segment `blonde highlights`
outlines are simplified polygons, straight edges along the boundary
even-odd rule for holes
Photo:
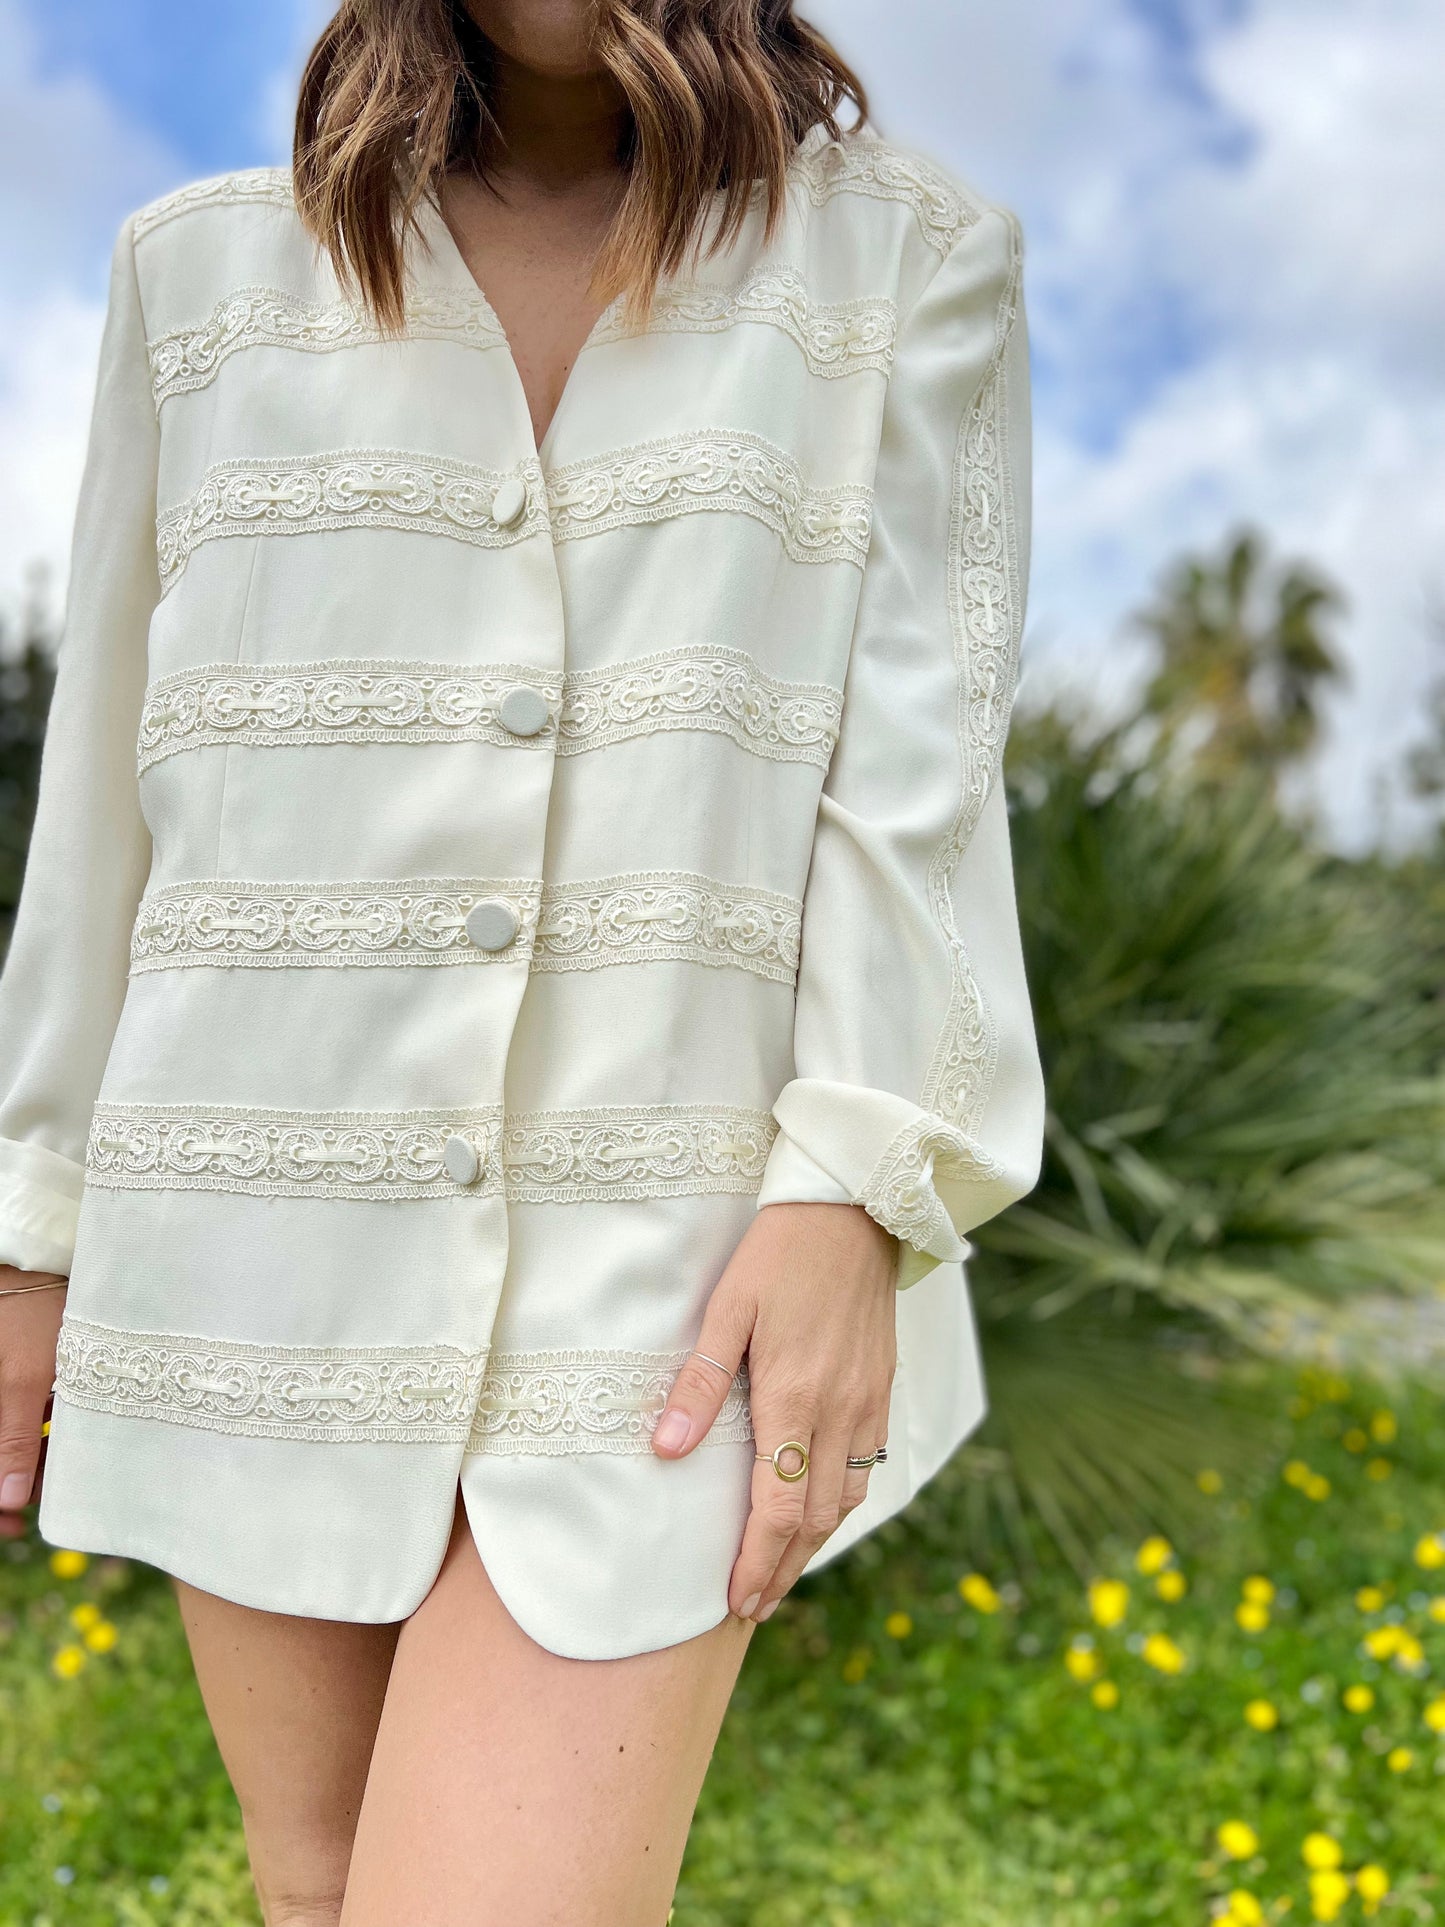
[[[644,315],[660,275],[675,273],[704,240],[709,253],[735,239],[759,187],[765,200],[765,233],[773,233],[784,209],[787,168],[798,142],[816,125],[839,137],[838,108],[848,100],[860,122],[868,116],[864,87],[834,48],[793,12],[793,0],[595,0],[594,48],[600,65],[617,83],[627,104],[624,195],[596,262],[593,286],[603,300],[625,293],[633,317]],[[465,166],[485,175],[496,127],[488,102],[489,45],[460,0],[344,0],[311,53],[302,81],[295,128],[294,177],[301,218],[330,254],[339,276],[389,334],[404,326],[403,244],[423,199],[435,198],[446,171]],[[712,233],[700,231],[713,195],[724,196]]]

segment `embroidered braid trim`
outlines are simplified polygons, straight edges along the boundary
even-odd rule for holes
[[[813,374],[828,380],[871,369],[887,374],[891,367],[897,323],[896,305],[884,298],[861,299],[834,304],[810,304],[804,277],[792,268],[756,268],[734,285],[662,286],[647,327],[635,331],[626,325],[620,304],[603,320],[587,345],[659,332],[716,333],[743,323],[760,323],[780,330],[795,343]]]
[[[821,206],[839,193],[849,193],[909,205],[928,244],[944,257],[981,214],[942,172],[917,156],[904,153],[872,135],[850,135],[841,141],[824,141],[799,157],[801,184],[814,206]]]
[[[544,888],[532,970],[540,972],[574,971],[658,959],[674,959],[743,970],[792,985],[796,978],[799,958],[802,905],[797,899],[722,883],[702,875],[683,872],[645,872]]]
[[[766,676],[747,653],[725,648],[676,649],[633,660],[614,669],[577,672],[566,677],[559,723],[558,754],[581,753],[660,730],[695,729],[725,734],[743,749],[772,760],[807,762],[826,769],[839,731],[842,693],[826,684],[785,682]]]
[[[268,167],[232,173],[197,182],[149,204],[136,214],[133,225],[134,238],[138,240],[168,222],[191,211],[206,207],[260,204],[275,206],[294,211],[295,203],[290,168]]]
[[[953,1178],[971,1181],[998,1179],[1004,1168],[965,1133],[938,1120],[920,1117],[895,1135],[854,1202],[863,1206],[878,1223],[902,1240],[930,1253],[955,1255],[961,1243],[936,1188],[935,1173],[941,1167]]]
[[[468,1453],[539,1456],[588,1453],[642,1454],[650,1450],[653,1431],[674,1379],[688,1352],[659,1353],[563,1351],[551,1353],[498,1353],[493,1356],[483,1384],[466,1449]],[[738,1443],[752,1439],[746,1376],[738,1376],[704,1444]]]

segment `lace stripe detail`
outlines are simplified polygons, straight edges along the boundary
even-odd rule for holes
[[[270,167],[237,172],[197,182],[149,204],[135,215],[132,232],[137,240],[179,216],[204,207],[264,204],[294,210],[295,202],[290,168]]]
[[[784,682],[765,676],[744,652],[722,649],[679,649],[637,659],[619,668],[575,673],[564,680],[524,667],[501,664],[483,671],[468,666],[367,660],[336,660],[297,665],[211,664],[159,680],[146,692],[138,743],[138,771],[182,751],[238,741],[259,747],[330,743],[484,741],[519,749],[555,748],[559,754],[578,754],[659,730],[698,729],[727,734],[739,747],[772,760],[809,762],[826,769],[838,731],[842,695],[828,685]],[[538,689],[560,712],[558,722],[529,737],[519,737],[502,726],[497,711],[505,692],[518,683]]]
[[[466,1448],[468,1453],[547,1456],[587,1452],[638,1454],[650,1451],[653,1431],[676,1374],[689,1355],[685,1352],[660,1353],[566,1351],[550,1353],[494,1353],[485,1377]],[[734,1382],[704,1444],[744,1442],[752,1438],[746,1376],[740,1375]]]
[[[935,1252],[960,1244],[951,1219],[937,1191],[934,1177],[940,1167],[959,1180],[982,1181],[1003,1177],[1003,1167],[973,1139],[953,1126],[925,1116],[906,1126],[892,1140],[855,1201],[889,1232],[920,1250]]]
[[[342,1442],[457,1443],[467,1440],[485,1371],[486,1353],[449,1346],[392,1345],[359,1347],[276,1346],[179,1334],[126,1330],[65,1315],[56,1350],[56,1392],[63,1400],[88,1409],[239,1435]]]
[[[798,346],[812,374],[830,379],[872,369],[886,374],[891,367],[897,324],[896,305],[884,298],[866,298],[834,304],[810,304],[805,279],[794,269],[757,268],[733,285],[662,286],[647,327],[635,331],[626,325],[620,305],[601,322],[589,345],[628,338],[635,333],[687,332],[704,334],[722,332],[742,323],[759,323],[779,329]]]
[[[143,897],[132,936],[130,973],[206,964],[248,967],[305,967],[525,963],[531,956],[541,892],[536,881],[517,880],[427,880],[409,882],[289,883],[226,881],[171,886]],[[482,899],[503,899],[519,918],[519,933],[504,949],[490,951],[476,945],[468,934],[466,916]]]
[[[545,888],[532,967],[535,972],[561,972],[658,959],[676,959],[716,966],[730,966],[790,984],[797,978],[802,904],[794,898],[721,883],[702,875],[678,872],[632,873],[583,883]]]
[[[605,460],[573,463],[555,470],[546,478],[553,537],[564,540],[701,511],[740,512],[764,523],[780,537],[787,555],[800,562],[848,561],[862,568],[868,548],[872,490],[857,484],[816,491],[806,485],[792,456],[762,437],[739,432],[668,437],[623,449]]]
[[[384,1199],[489,1195],[504,1189],[509,1200],[525,1202],[603,1201],[704,1194],[757,1192],[776,1125],[766,1111],[727,1106],[612,1107],[521,1115],[502,1123],[499,1106],[448,1112],[264,1112],[231,1106],[152,1106],[101,1104],[95,1108],[87,1152],[87,1183],[104,1189],[217,1190],[257,1195]],[[458,1138],[474,1152],[477,1177],[464,1185],[449,1174],[446,1147]]]
[[[842,141],[825,141],[800,157],[797,172],[813,206],[821,206],[841,192],[908,204],[924,238],[942,257],[947,255],[961,236],[978,221],[980,211],[968,202],[942,172],[917,156],[901,153],[877,137],[852,134]]]
[[[208,540],[238,536],[307,534],[356,526],[421,531],[488,548],[507,547],[547,527],[540,466],[531,458],[508,472],[438,458],[421,460],[391,451],[356,450],[274,461],[241,458],[212,466],[196,494],[157,518],[157,552],[162,595],[174,587],[195,549]],[[526,508],[515,524],[504,526],[493,517],[491,506],[502,481],[520,479],[526,486]]]
[[[500,1153],[500,1106],[445,1112],[263,1112],[232,1106],[152,1106],[97,1104],[87,1146],[86,1183],[112,1189],[225,1191],[258,1195],[380,1199],[455,1197],[461,1188],[446,1169],[446,1146],[457,1137],[476,1154],[479,1175],[467,1192],[495,1193],[502,1189]]]
[[[349,302],[309,303],[281,290],[259,287],[238,289],[221,300],[203,321],[166,333],[147,344],[156,407],[176,395],[199,390],[210,384],[226,361],[239,351],[270,346],[317,354],[382,342],[383,336],[367,314]],[[449,340],[486,350],[504,344],[506,338],[489,304],[479,295],[471,298],[463,292],[416,290],[408,295],[406,334],[412,339]]]
[[[741,747],[771,760],[808,762],[826,770],[838,734],[842,709],[842,693],[827,685],[778,681],[763,674],[744,651],[720,649],[678,649],[637,659],[617,669],[578,672],[566,678],[559,724],[558,754],[582,753],[659,730],[697,729],[726,734]]]

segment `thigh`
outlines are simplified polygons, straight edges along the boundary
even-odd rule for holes
[[[613,1662],[557,1658],[530,1640],[513,1621],[487,1579],[459,1501],[451,1542],[435,1586],[401,1632],[351,1863],[342,1927],[596,1927],[664,1927],[691,1817],[752,1625],[734,1619],[681,1645]]]
[[[244,1607],[173,1579],[202,1697],[241,1809],[253,1874],[268,1926],[335,1923],[345,1885],[352,1843],[400,1624],[358,1624],[278,1614]]]

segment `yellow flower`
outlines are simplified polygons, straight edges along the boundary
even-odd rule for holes
[[[1153,1575],[1162,1571],[1174,1557],[1173,1549],[1168,1539],[1160,1535],[1151,1535],[1141,1544],[1136,1555],[1136,1565],[1139,1572],[1146,1575]]]
[[[1159,1573],[1155,1589],[1159,1597],[1168,1602],[1173,1602],[1183,1597],[1187,1589],[1187,1582],[1184,1574],[1176,1568],[1171,1568]]]
[[[1438,1533],[1424,1535],[1417,1543],[1414,1554],[1416,1563],[1424,1569],[1432,1570],[1445,1567],[1445,1535]]]
[[[64,1549],[57,1549],[51,1553],[49,1563],[51,1571],[56,1577],[65,1579],[78,1577],[83,1574],[89,1563],[88,1556],[84,1552]]]
[[[1445,1595],[1433,1597],[1428,1608],[1430,1617],[1437,1622],[1445,1622]]]
[[[1426,1724],[1433,1732],[1445,1734],[1445,1696],[1434,1698],[1424,1709],[1423,1716]]]
[[[872,1663],[871,1653],[866,1648],[858,1648],[849,1654],[843,1665],[842,1674],[844,1681],[851,1685],[860,1684],[866,1677]]]
[[[1318,1921],[1334,1921],[1349,1898],[1350,1884],[1347,1876],[1335,1870],[1322,1870],[1311,1875],[1309,1881],[1313,1918]]]
[[[1263,1632],[1271,1622],[1267,1606],[1246,1600],[1241,1602],[1235,1609],[1235,1620],[1244,1631],[1252,1633]]]
[[[1339,1842],[1331,1835],[1322,1831],[1313,1831],[1304,1837],[1301,1847],[1301,1854],[1306,1866],[1316,1871],[1337,1869],[1341,1865],[1343,1854]]]
[[[1363,1644],[1370,1656],[1377,1660],[1387,1660],[1395,1654],[1406,1636],[1400,1626],[1389,1624],[1374,1628],[1364,1636]]]
[[[1368,1585],[1357,1590],[1355,1597],[1356,1606],[1362,1613],[1374,1613],[1380,1611],[1386,1603],[1386,1596],[1378,1586]]]
[[[1209,1495],[1216,1495],[1222,1490],[1223,1482],[1220,1474],[1212,1468],[1202,1468],[1196,1476],[1196,1484],[1201,1491]]]
[[[59,1678],[68,1679],[75,1677],[82,1669],[86,1663],[87,1656],[83,1648],[74,1644],[65,1644],[58,1649],[52,1659],[52,1669]]]
[[[1217,1829],[1216,1839],[1221,1850],[1229,1857],[1235,1859],[1247,1859],[1259,1850],[1259,1839],[1254,1829],[1242,1820],[1228,1820]]]
[[[1273,1703],[1264,1699],[1256,1699],[1249,1702],[1244,1709],[1244,1718],[1251,1727],[1262,1732],[1271,1730],[1278,1724],[1279,1714]]]
[[[1304,1461],[1296,1459],[1287,1462],[1283,1468],[1282,1475],[1286,1483],[1303,1488],[1312,1476],[1310,1469]]]
[[[101,1653],[112,1651],[118,1640],[118,1630],[112,1622],[102,1619],[86,1629],[83,1634],[84,1642],[91,1651]]]
[[[1276,1590],[1272,1582],[1266,1577],[1254,1575],[1245,1578],[1241,1587],[1243,1597],[1250,1602],[1267,1605],[1274,1599]]]
[[[1377,1442],[1384,1444],[1392,1443],[1398,1434],[1398,1422],[1392,1411],[1383,1409],[1373,1414],[1370,1423],[1370,1431]]]
[[[998,1611],[1001,1603],[999,1595],[987,1578],[977,1573],[969,1573],[958,1580],[958,1591],[965,1601],[979,1611],[992,1614]]]
[[[1363,1903],[1363,1910],[1368,1916],[1378,1910],[1379,1902],[1390,1892],[1390,1881],[1387,1872],[1378,1864],[1370,1863],[1360,1867],[1355,1876],[1355,1887]]]
[[[1391,1476],[1393,1469],[1392,1463],[1388,1460],[1380,1457],[1376,1457],[1369,1460],[1365,1465],[1366,1476],[1379,1483]]]
[[[1386,1755],[1386,1764],[1392,1772],[1401,1773],[1408,1771],[1415,1761],[1412,1749],[1404,1746],[1397,1746]]]
[[[1108,1579],[1097,1579],[1089,1585],[1088,1596],[1090,1609],[1095,1622],[1106,1628],[1118,1625],[1126,1615],[1129,1601],[1129,1588],[1123,1581]]]
[[[1369,1434],[1360,1427],[1352,1427],[1345,1432],[1342,1437],[1342,1442],[1346,1449],[1352,1453],[1360,1453],[1367,1449],[1370,1442]]]
[[[915,1628],[910,1615],[902,1611],[895,1611],[888,1615],[884,1623],[884,1631],[889,1637],[900,1641],[909,1637]]]
[[[1178,1674],[1184,1670],[1187,1664],[1185,1655],[1178,1645],[1167,1634],[1156,1632],[1147,1637],[1141,1649],[1141,1656],[1147,1664],[1166,1674]]]
[[[1095,1683],[1091,1690],[1090,1696],[1094,1705],[1101,1710],[1111,1710],[1118,1706],[1120,1694],[1117,1684],[1111,1680],[1104,1679]]]
[[[1073,1679],[1084,1684],[1094,1678],[1101,1671],[1102,1662],[1097,1652],[1089,1647],[1072,1644],[1066,1651],[1064,1656],[1066,1668]]]
[[[1329,1496],[1332,1489],[1330,1481],[1325,1475],[1312,1473],[1303,1488],[1305,1496],[1314,1501],[1321,1501]]]
[[[1415,1635],[1403,1630],[1395,1655],[1396,1664],[1403,1670],[1412,1671],[1424,1666],[1425,1660],[1424,1647]]]
[[[1375,1695],[1372,1688],[1364,1684],[1353,1684],[1346,1688],[1342,1696],[1343,1703],[1347,1710],[1356,1714],[1363,1714],[1371,1710],[1375,1702]]]
[[[102,1617],[100,1609],[93,1602],[82,1602],[71,1609],[69,1616],[71,1623],[82,1632],[98,1623]]]
[[[1224,1918],[1224,1927],[1260,1927],[1265,1920],[1264,1911],[1255,1895],[1245,1889],[1233,1889],[1228,1898],[1228,1911]]]

